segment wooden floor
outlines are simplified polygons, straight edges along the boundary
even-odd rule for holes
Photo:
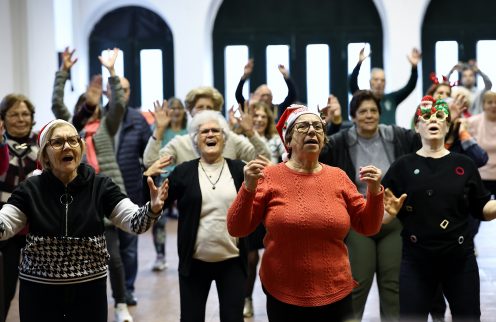
[[[150,232],[140,236],[139,245],[139,273],[136,285],[136,295],[138,299],[138,305],[130,308],[135,322],[174,322],[179,321],[179,295],[177,274],[176,235],[177,221],[168,219],[167,228],[167,256],[169,268],[163,272],[157,273],[150,271],[155,256]],[[496,222],[482,223],[481,228],[476,240],[481,281],[481,300],[482,322],[496,322]],[[245,320],[245,322],[266,322],[265,298],[257,279],[253,299],[254,303],[255,317]],[[367,304],[363,321],[372,322],[380,322],[377,290],[374,285]],[[218,322],[218,305],[214,284],[207,304],[207,322]],[[16,296],[6,322],[19,321],[17,309],[18,305]],[[113,321],[113,314],[112,299],[109,299],[109,321]],[[451,320],[448,315],[447,321]]]

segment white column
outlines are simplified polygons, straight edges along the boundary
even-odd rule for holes
[[[374,0],[383,21],[384,57],[384,68],[386,76],[386,93],[394,91],[406,85],[410,76],[411,66],[407,58],[407,56],[415,46],[421,50],[421,28],[426,8],[430,0]],[[419,102],[422,96],[422,75],[421,70],[422,66],[420,62],[418,68],[419,76],[416,88],[404,102],[398,106],[396,113],[396,123],[401,126],[409,128],[415,109]]]
[[[57,52],[55,46],[53,18],[53,0],[27,0],[26,20],[27,50],[26,49],[27,58],[26,62],[27,66],[26,82],[27,86],[27,95],[36,107],[35,119],[37,123],[34,128],[39,129],[46,123],[54,118],[51,108],[51,98],[54,75],[57,68]]]
[[[12,12],[11,1],[0,1],[0,43],[2,43],[2,50],[0,50],[0,70],[2,70],[2,77],[0,77],[0,95],[4,95],[13,92],[17,80],[15,76],[13,63],[15,50],[14,46],[12,33],[13,29],[12,23],[16,18]]]

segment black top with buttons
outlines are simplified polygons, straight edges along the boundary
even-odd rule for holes
[[[397,217],[404,224],[402,233],[404,244],[404,252],[420,256],[464,256],[473,251],[473,235],[471,237],[469,215],[483,220],[482,209],[490,198],[490,193],[484,187],[478,171],[472,160],[465,156],[457,153],[451,153],[443,157],[435,159],[423,157],[416,154],[408,154],[396,160],[391,166],[383,179],[383,187],[390,188],[397,197],[404,193],[408,195]]]

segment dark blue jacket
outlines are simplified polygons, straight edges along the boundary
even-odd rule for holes
[[[138,109],[128,107],[124,116],[119,134],[119,143],[117,153],[117,161],[123,178],[126,191],[130,199],[135,203],[142,206],[146,201],[143,192],[143,184],[142,179],[144,168],[142,160],[143,154],[149,138],[152,134],[151,128],[144,117]]]

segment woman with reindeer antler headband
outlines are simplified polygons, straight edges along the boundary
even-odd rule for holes
[[[457,86],[458,82],[454,82],[450,83],[447,77],[443,75],[440,80],[436,74],[432,72],[429,77],[432,82],[432,84],[427,91],[425,95],[429,95],[437,99],[445,99],[451,96],[451,87]]]

